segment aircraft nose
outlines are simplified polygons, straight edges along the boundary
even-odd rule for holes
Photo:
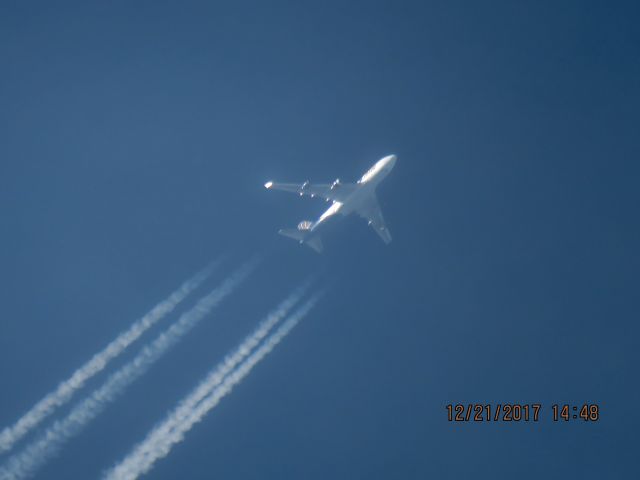
[[[384,158],[385,164],[389,168],[393,168],[396,162],[397,158],[397,156],[395,155],[390,155]]]

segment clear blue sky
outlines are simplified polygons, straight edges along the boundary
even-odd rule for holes
[[[12,423],[29,407],[134,320],[212,258],[230,252],[229,268],[258,251],[266,262],[243,287],[40,472],[41,478],[94,478],[120,458],[272,307],[309,273],[319,274],[331,293],[252,375],[150,473],[149,478],[317,479],[536,478],[638,478],[638,315],[640,40],[636,2],[373,2],[67,2],[4,2],[0,10],[0,305],[0,428]],[[264,181],[354,181],[376,160],[392,152],[398,155],[397,165],[378,193],[394,242],[386,248],[359,218],[348,218],[325,239],[326,254],[318,256],[275,232],[322,213],[323,202],[263,190]],[[445,405],[458,402],[543,403],[544,416],[539,423],[455,424],[447,422]],[[549,416],[552,403],[599,403],[602,417],[598,423],[553,423]]]

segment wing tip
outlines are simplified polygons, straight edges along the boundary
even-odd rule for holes
[[[388,245],[392,242],[392,237],[388,229],[385,228],[381,230],[380,229],[379,234],[384,243]]]

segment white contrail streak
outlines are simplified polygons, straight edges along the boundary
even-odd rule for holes
[[[213,369],[197,387],[186,397],[179,404],[167,417],[164,421],[153,429],[147,436],[145,440],[134,449],[127,459],[141,456],[153,449],[155,443],[187,418],[201,400],[210,394],[212,390],[221,384],[225,376],[232,372],[270,332],[277,323],[288,314],[291,309],[300,299],[309,285],[309,281],[291,294],[262,321],[253,333],[248,336],[238,347]],[[121,473],[117,467],[111,474],[111,478],[119,478]]]
[[[210,275],[221,260],[214,262],[190,279],[185,282],[167,298],[158,304],[144,316],[133,323],[128,330],[124,331],[101,351],[97,353],[86,363],[79,368],[67,379],[60,383],[56,389],[48,394],[39,401],[12,426],[4,428],[0,433],[0,453],[8,451],[23,437],[39,424],[57,408],[68,402],[76,391],[82,388],[88,380],[104,369],[108,363],[119,355],[145,332],[170,312],[192,292],[200,286]]]
[[[13,480],[25,478],[31,475],[60,449],[65,442],[77,434],[129,385],[147,371],[147,369],[173,346],[226,297],[251,273],[257,264],[257,260],[253,260],[241,267],[219,286],[197,302],[192,309],[182,314],[179,319],[153,341],[143,348],[137,356],[109,377],[105,383],[71,410],[63,420],[58,420],[39,437],[20,452],[10,457],[4,466],[0,468],[0,480]]]
[[[244,346],[255,349],[253,353],[247,352],[242,353],[243,360],[233,368],[220,378],[220,366],[212,371],[204,382],[199,385],[167,418],[165,422],[153,429],[141,443],[122,461],[106,474],[106,480],[132,480],[150,471],[156,461],[170,453],[172,446],[184,439],[185,434],[225,397],[249,374],[253,367],[272,351],[275,347],[315,305],[323,294],[317,293],[282,323],[280,327],[265,340],[259,347],[255,348],[259,341],[253,342],[254,338],[264,337],[268,332],[260,333],[267,323],[268,319],[237,349],[238,354]],[[227,359],[221,365],[226,365]]]

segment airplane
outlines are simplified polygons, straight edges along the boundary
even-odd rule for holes
[[[301,184],[281,183],[270,181],[264,184],[266,189],[280,190],[297,193],[301,196],[321,197],[333,204],[314,222],[305,219],[299,223],[296,229],[280,229],[278,233],[308,246],[318,253],[322,253],[323,245],[318,230],[326,224],[327,220],[337,214],[346,216],[354,212],[366,220],[386,244],[390,243],[392,239],[391,235],[386,226],[376,195],[376,188],[394,167],[397,159],[396,155],[389,155],[376,162],[356,183],[342,183],[339,178],[330,184],[311,184],[307,181]]]

